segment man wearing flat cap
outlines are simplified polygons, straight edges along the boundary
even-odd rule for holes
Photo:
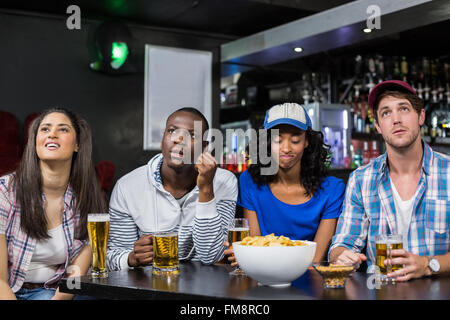
[[[420,128],[426,119],[423,102],[409,85],[403,81],[389,80],[380,83],[372,89],[368,98],[369,106],[373,111],[377,131],[382,135],[386,145],[386,153],[382,155],[367,165],[359,168],[352,173],[348,181],[343,209],[329,252],[329,260],[345,263],[360,263],[367,260],[369,268],[376,265],[375,237],[380,234],[401,234],[403,239],[403,249],[392,251],[392,258],[384,261],[388,265],[400,264],[404,266],[399,270],[388,273],[388,279],[403,281],[430,275],[446,273],[450,271],[450,238],[449,233],[450,223],[450,158],[432,150],[430,146],[421,139]],[[366,247],[366,255],[360,252]]]

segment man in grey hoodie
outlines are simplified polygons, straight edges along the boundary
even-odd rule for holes
[[[149,265],[153,260],[153,250],[151,234],[157,231],[177,231],[178,235],[180,260],[189,260],[200,261],[205,264],[212,264],[222,259],[224,248],[222,244],[229,224],[234,217],[238,189],[236,177],[230,172],[217,167],[217,163],[212,155],[206,151],[207,142],[203,140],[204,133],[209,128],[206,118],[195,108],[181,108],[168,117],[161,145],[162,152],[151,159],[148,164],[138,168],[119,179],[113,190],[110,202],[110,229],[107,254],[108,260],[108,268],[112,270]],[[198,156],[194,158],[195,145],[204,151]],[[192,155],[189,162],[185,153]]]

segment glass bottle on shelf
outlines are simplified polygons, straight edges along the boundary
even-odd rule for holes
[[[393,59],[394,60],[393,65],[393,79],[397,80],[401,80],[402,76],[401,78],[400,64],[398,58],[399,57],[394,56]]]
[[[369,143],[368,141],[364,141],[363,145],[363,149],[362,156],[363,160],[362,164],[364,165],[369,164],[369,163],[371,159],[371,154],[369,148]]]
[[[407,82],[408,70],[408,61],[407,61],[405,56],[403,56],[401,60],[400,67],[400,75],[403,81]]]
[[[227,162],[228,148],[226,147],[223,148],[222,159],[220,165],[221,168],[223,169],[227,169]]]
[[[378,147],[378,145],[377,140],[373,140],[372,143],[372,147],[370,152],[370,156],[371,160],[373,160],[377,158],[380,154]]]

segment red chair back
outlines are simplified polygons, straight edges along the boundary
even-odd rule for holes
[[[100,161],[95,167],[96,172],[99,183],[100,186],[102,191],[108,193],[112,190],[115,171],[115,165],[110,161]]]
[[[18,121],[15,116],[11,113],[7,111],[0,111],[0,176],[13,171],[16,169],[20,161],[21,155],[21,147],[19,129],[19,125]]]

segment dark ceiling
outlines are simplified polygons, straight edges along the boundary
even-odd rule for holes
[[[138,24],[153,27],[181,29],[188,32],[199,32],[220,39],[225,43],[242,37],[247,36],[354,1],[344,0],[41,0],[37,1],[21,0],[1,0],[0,5],[0,10],[19,13],[24,12],[36,14],[67,16],[67,7],[74,4],[79,6],[81,11],[81,17],[86,19],[101,20],[116,18],[132,24]],[[289,60],[269,67],[275,70],[312,70],[327,66],[340,56],[350,56],[367,53],[378,53],[384,55],[406,55],[448,57],[450,50],[450,42],[443,39],[448,39],[450,27],[450,20],[447,20],[368,41],[363,41],[356,44],[335,49],[329,52],[324,50],[306,59],[302,58]],[[447,2],[450,6],[450,0],[437,0],[441,2]]]
[[[349,0],[327,0],[323,1],[313,0],[41,0],[37,1],[21,0],[5,0],[0,2],[0,8],[49,14],[67,15],[66,10],[69,5],[79,5],[82,18],[95,19],[118,18],[125,21],[150,26],[182,29],[192,31],[210,33],[227,36],[234,38],[250,35],[289,22],[350,2]]]

